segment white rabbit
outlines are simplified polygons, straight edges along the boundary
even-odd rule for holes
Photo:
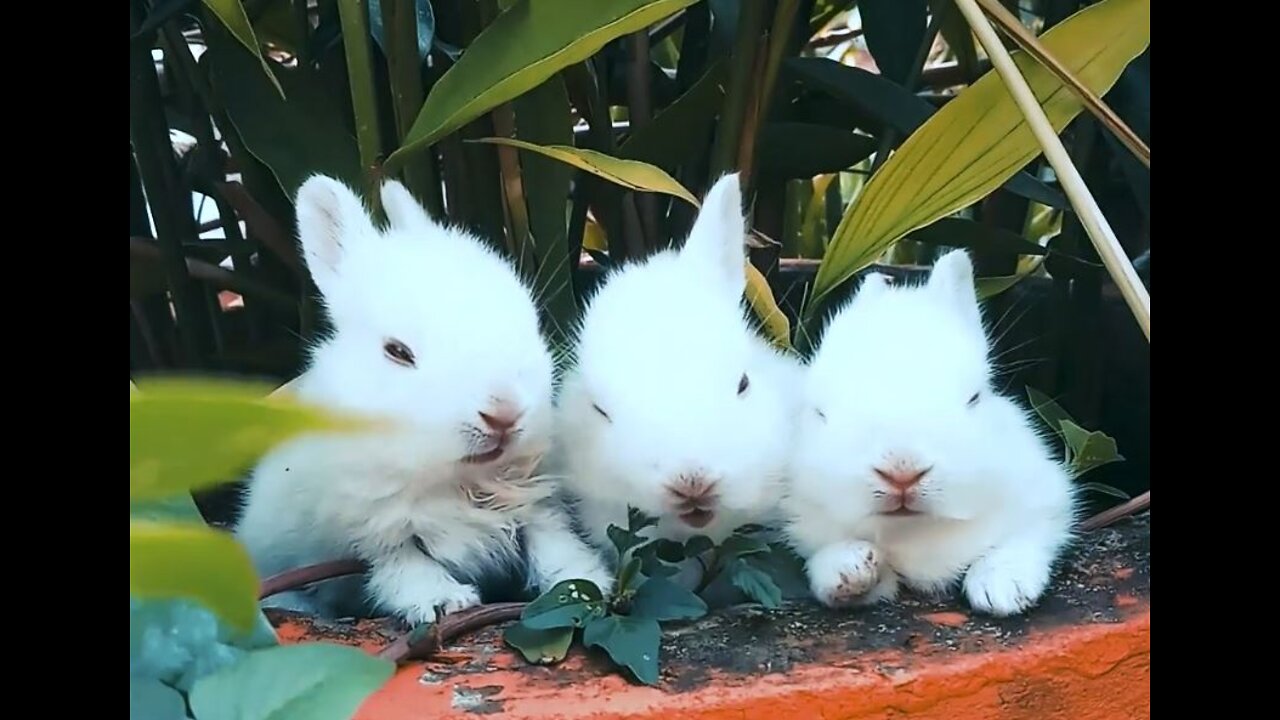
[[[972,261],[964,251],[953,251],[938,259],[926,284],[892,288],[882,275],[869,275],[855,297],[833,317],[806,374],[798,433],[784,508],[789,518],[787,535],[806,563],[812,593],[827,606],[847,606],[894,598],[900,582],[924,592],[941,592],[962,576],[964,593],[974,609],[1000,616],[1021,612],[1037,602],[1049,583],[1052,564],[1069,541],[1077,510],[1073,483],[1023,408],[993,390],[989,346],[975,289]]]
[[[585,577],[608,587],[610,577],[600,556],[574,535],[565,512],[552,501],[555,485],[531,473],[551,443],[553,368],[530,293],[506,260],[466,233],[434,223],[402,185],[389,181],[380,191],[390,227],[380,232],[357,196],[337,180],[315,175],[300,187],[296,201],[300,241],[307,264],[333,322],[333,333],[313,349],[311,366],[290,391],[303,400],[384,420],[377,430],[355,435],[309,435],[276,448],[253,471],[238,532],[263,575],[326,560],[355,556],[370,565],[366,590],[375,610],[396,614],[414,624],[434,619],[437,605],[452,612],[481,602],[475,583],[490,573],[520,568],[520,544],[527,553],[529,581],[543,591],[562,579]],[[342,607],[342,583],[321,584],[319,608]]]
[[[628,504],[660,521],[648,534],[678,541],[700,534],[719,542],[744,523],[765,523],[778,504],[791,434],[791,400],[799,365],[770,346],[749,324],[742,302],[745,287],[744,220],[739,180],[736,174],[721,178],[709,191],[684,247],[668,249],[612,272],[589,302],[578,335],[574,366],[567,373],[558,403],[556,463],[577,503],[578,516],[591,541],[612,555],[606,531],[610,523],[626,528]]]

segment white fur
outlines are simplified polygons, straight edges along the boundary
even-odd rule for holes
[[[593,542],[608,551],[607,525],[626,526],[628,504],[661,520],[650,536],[682,540],[701,533],[718,542],[742,524],[765,522],[778,503],[791,433],[791,405],[798,365],[769,346],[748,324],[741,301],[745,285],[743,245],[744,223],[738,177],[732,174],[714,184],[682,249],[667,250],[612,272],[586,308],[575,351],[576,364],[565,376],[557,414],[557,460],[576,499],[582,524]],[[699,530],[680,521],[664,486],[683,473],[701,473],[716,482],[720,500],[713,521]],[[750,385],[740,396],[737,389],[744,372]],[[592,405],[597,405],[609,416],[605,419]]]
[[[263,575],[329,559],[355,556],[371,565],[366,591],[375,606],[417,623],[434,619],[437,604],[450,611],[478,604],[480,595],[471,583],[488,571],[520,561],[516,533],[523,526],[531,558],[531,582],[544,589],[561,580],[581,576],[607,585],[609,577],[600,558],[574,537],[550,498],[555,486],[531,473],[549,446],[552,423],[552,361],[540,333],[533,298],[505,260],[465,232],[435,224],[403,187],[393,181],[382,188],[382,201],[391,225],[383,232],[376,228],[359,199],[340,182],[318,175],[301,186],[297,200],[299,235],[306,260],[335,327],[332,335],[314,348],[311,366],[294,388],[300,399],[383,420],[377,431],[351,436],[310,435],[283,445],[264,458],[252,474],[245,509],[237,530]],[[524,410],[517,435],[503,456],[484,465],[460,462],[484,442],[479,414],[499,399]],[[394,363],[383,352],[388,339],[399,340],[415,354],[413,368]],[[342,607],[343,583],[329,584],[321,606]]]
[[[1022,407],[992,391],[988,344],[975,291],[972,263],[964,251],[953,251],[938,260],[927,284],[914,287],[890,287],[881,276],[870,276],[853,300],[835,315],[806,374],[798,433],[791,464],[791,487],[784,503],[790,540],[806,560],[811,586],[819,600],[832,607],[894,598],[899,582],[926,592],[942,591],[964,575],[963,589],[973,608],[997,615],[1014,614],[1034,605],[1049,584],[1051,566],[1069,540],[1076,510],[1072,481]],[[890,502],[874,469],[905,459],[920,468],[933,467],[920,482],[915,516],[902,517],[877,514]]]

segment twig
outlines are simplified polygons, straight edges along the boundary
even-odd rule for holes
[[[1085,531],[1093,531],[1110,525],[1124,518],[1150,509],[1150,491],[1148,490],[1137,497],[1117,506],[1101,512],[1084,521],[1081,525],[1081,529]]]
[[[269,577],[262,581],[259,596],[259,600],[284,592],[302,587],[317,582],[334,578],[363,573],[367,569],[363,562],[352,559],[342,559],[293,569]]]
[[[1067,152],[1031,88],[975,0],[956,0],[956,6],[961,11],[997,70],[1056,174],[1062,187],[1113,280],[1120,290],[1146,337],[1150,341],[1150,294],[1142,284],[1119,242]]]
[[[506,602],[478,606],[443,616],[436,622],[421,625],[397,638],[377,653],[379,658],[391,660],[398,664],[427,657],[452,640],[464,635],[497,623],[518,619],[527,603],[521,602]]]

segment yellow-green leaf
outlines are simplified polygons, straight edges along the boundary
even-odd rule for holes
[[[790,350],[790,322],[778,306],[766,279],[755,266],[748,262],[746,266],[747,277],[746,296],[750,305],[762,322],[770,340],[779,347]]]
[[[265,58],[263,58],[257,37],[245,11],[241,0],[203,0],[204,4],[232,34],[236,39],[258,58],[262,66],[262,70],[271,81],[282,98],[286,97],[282,87],[270,69]]]
[[[967,206],[995,190],[1042,151],[998,74],[991,70],[917,129],[869,182],[857,202],[848,209],[827,248],[806,314],[814,312],[827,294],[872,262],[891,244],[908,233]],[[1043,46],[1092,91],[1101,96],[1115,83],[1123,69],[1150,44],[1150,0],[1104,0],[1079,12],[1047,31],[1041,39]],[[1013,56],[1056,130],[1061,131],[1084,107],[1076,94],[1036,60],[1020,52]]]
[[[268,398],[269,387],[250,384],[188,379],[167,379],[144,382],[140,392],[130,392],[130,501],[155,499],[235,480],[240,473],[277,444],[304,432],[356,430],[365,423],[338,417],[320,409],[302,405],[287,395]]]
[[[258,616],[257,596],[259,587],[258,579],[247,552],[230,534],[203,525],[171,523],[143,520],[130,520],[130,594],[142,598],[184,598],[199,601],[231,625],[244,630],[251,629]]]
[[[584,2],[580,0],[521,0],[505,11],[478,35],[459,60],[436,82],[401,147],[388,158],[387,166],[395,166],[406,153],[426,147],[498,105],[527,92],[563,68],[589,58],[614,39],[646,27],[690,5],[697,0],[611,0],[607,2]]]
[[[1015,274],[1007,276],[996,276],[976,279],[976,286],[978,298],[983,300],[1000,294],[1039,269],[1044,260],[1044,256],[1037,256],[1019,268]]]
[[[492,137],[477,139],[472,142],[506,145],[537,153],[563,162],[619,185],[634,190],[662,193],[680,198],[696,206],[699,204],[695,197],[681,184],[660,168],[643,162],[618,158],[592,150],[560,145],[539,145],[514,139]]]

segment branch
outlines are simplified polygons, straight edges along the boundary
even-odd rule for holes
[[[259,596],[259,600],[284,592],[302,587],[316,582],[365,572],[366,568],[363,562],[352,559],[343,559],[316,564],[293,569],[271,576],[262,581]]]
[[[428,657],[449,642],[459,637],[497,623],[518,619],[527,603],[521,602],[507,602],[482,605],[442,616],[437,622],[420,625],[394,640],[378,653],[378,657],[400,664],[417,659]]]
[[[1099,513],[1088,519],[1081,524],[1081,529],[1085,531],[1092,531],[1106,527],[1124,518],[1141,512],[1150,508],[1150,490],[1122,504]]]

